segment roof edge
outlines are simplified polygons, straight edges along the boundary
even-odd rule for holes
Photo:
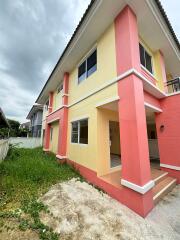
[[[26,118],[28,120],[30,120],[31,115],[34,109],[37,108],[37,110],[43,110],[43,105],[41,104],[34,104],[31,108]]]
[[[160,13],[161,13],[164,20],[174,40],[180,52],[180,43],[171,24],[169,19],[163,6],[161,2],[159,1],[161,0],[155,0],[155,2],[157,6],[160,11]]]
[[[36,99],[35,103],[38,103],[38,101],[40,98],[40,97],[48,83],[56,69],[64,56],[69,47],[71,43],[74,39],[76,35],[84,21],[86,17],[92,8],[94,4],[97,0],[91,0],[91,1],[82,17],[74,32],[71,37],[63,52],[60,57],[52,71],[49,77],[41,91],[37,99]]]
[[[38,97],[35,102],[38,103],[39,100],[42,94],[50,80],[56,69],[63,58],[67,51],[70,46],[71,42],[73,41],[75,37],[82,25],[88,14],[92,8],[94,4],[97,0],[91,0],[91,1],[86,10],[80,21],[75,30],[69,41],[59,59],[56,64],[47,80]],[[175,33],[171,24],[163,7],[160,1],[161,0],[154,0],[168,28],[177,46],[179,51],[180,51],[180,43]]]

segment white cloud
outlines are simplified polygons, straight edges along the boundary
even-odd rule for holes
[[[30,0],[26,1],[22,0],[5,0],[0,0],[0,56],[0,105],[7,117],[16,119],[20,121],[25,121],[27,114],[37,97],[64,48],[88,5],[91,0],[69,0],[67,1],[51,0],[46,1],[42,0]]]
[[[22,0],[0,0],[0,85],[0,106],[8,117],[16,119],[20,121],[25,121],[27,114],[37,97],[58,59],[84,12],[91,0],[70,0],[66,1],[56,0],[50,0],[46,1],[42,0],[30,0],[26,1]],[[162,0],[163,5],[178,37],[180,38],[180,19],[179,15],[180,1],[176,0]]]

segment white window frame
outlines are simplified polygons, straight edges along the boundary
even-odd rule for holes
[[[79,68],[84,61],[86,61],[86,71],[87,69],[87,60],[96,49],[96,53],[97,51],[97,43],[88,51],[89,52],[84,55],[84,56],[77,65],[77,77],[76,81],[77,85],[79,85],[88,78],[87,75],[87,70],[86,72],[86,76],[84,80],[80,82],[79,83],[78,70]],[[98,66],[96,70],[97,72],[98,68]],[[96,64],[97,66],[97,63]]]
[[[153,55],[152,54],[140,40],[139,44],[141,45],[151,58],[151,61],[152,73],[142,64],[141,63],[140,61],[141,67],[143,70],[144,70],[154,78],[154,70]],[[145,64],[146,62],[146,57],[145,59]],[[140,51],[139,49],[139,53],[140,55]]]
[[[73,121],[71,121],[71,144],[74,144],[74,145],[84,145],[84,146],[87,146],[89,144],[89,139],[88,139],[88,143],[86,144],[86,143],[80,143],[80,121],[87,120],[88,123],[88,133],[89,133],[89,118],[88,117],[82,118],[82,119],[73,120]],[[75,142],[72,142],[72,125],[73,123],[78,122],[78,142],[76,143]],[[89,134],[88,134],[88,138],[89,138]]]

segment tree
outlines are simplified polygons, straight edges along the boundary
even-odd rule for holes
[[[8,120],[10,127],[10,135],[8,136],[13,137],[18,137],[20,132],[19,126],[20,128],[20,123],[19,122],[14,120],[8,119]]]
[[[1,127],[0,130],[0,138],[5,138],[9,136],[10,137],[18,137],[20,133],[20,128],[19,130],[20,123],[17,121],[9,119],[7,119],[10,126],[9,128],[7,127]]]

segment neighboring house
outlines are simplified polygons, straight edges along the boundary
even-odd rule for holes
[[[180,182],[180,90],[179,86],[180,66],[180,44],[159,1],[155,0],[141,0],[137,1],[117,0],[96,0],[92,1],[45,85],[36,102],[44,105],[42,128],[44,132],[44,151],[53,151],[60,162],[65,160],[79,169],[80,173],[92,183],[100,187],[110,195],[142,216],[146,216],[163,195]]]
[[[43,109],[43,105],[42,105],[36,104],[38,105],[33,105],[33,106],[27,116],[27,119],[31,120],[30,121],[30,125],[29,130],[33,138],[34,137],[41,137],[42,121]]]
[[[30,126],[30,122],[24,122],[26,123],[21,123],[19,127],[19,129],[23,129],[21,130],[25,129],[29,131]]]
[[[22,131],[20,133],[21,137],[29,137],[30,122],[24,122],[26,123],[21,123],[19,127],[19,129]]]

